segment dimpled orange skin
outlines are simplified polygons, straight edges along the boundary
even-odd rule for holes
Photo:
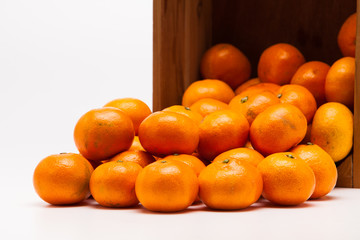
[[[305,58],[299,50],[293,46],[289,44],[284,43],[280,43],[271,46],[268,48],[261,54],[258,65],[258,76],[261,82],[275,83],[281,85],[288,84],[296,71],[301,65],[305,63]]]
[[[313,117],[317,109],[317,105],[316,101],[314,97],[309,90],[302,86],[298,85],[288,84],[289,85],[284,85],[279,89],[278,96],[279,98],[281,103],[286,103],[291,104],[299,108],[305,116],[307,120],[308,123],[311,123]]]
[[[111,158],[110,161],[115,162],[121,160],[119,161],[128,162],[133,162],[138,164],[142,167],[144,167],[151,163],[155,161],[155,159],[150,153],[140,150],[129,150],[120,153]]]
[[[263,191],[262,196],[273,203],[281,205],[298,205],[308,200],[313,193],[315,188],[315,176],[313,171],[308,164],[307,164],[295,154],[290,152],[282,152],[273,154],[265,158],[257,167],[262,176],[263,182]]]
[[[185,91],[182,98],[182,105],[186,107],[190,107],[194,103],[199,100],[205,98],[211,98],[223,102],[227,104],[235,95],[235,94],[231,87],[222,81],[215,79],[206,79],[193,82]]]
[[[86,159],[79,154],[71,153],[59,154],[51,155],[43,159],[37,166],[34,172],[33,179],[33,183],[36,193],[46,202],[55,205],[65,205],[78,203],[84,200],[90,196],[89,185],[90,177],[94,169]]]
[[[74,130],[74,139],[76,146],[79,151],[85,158],[90,160],[99,161],[107,159],[122,151],[129,149],[132,144],[134,137],[134,130],[132,121],[127,115],[117,108],[109,107],[103,107],[105,108],[94,109],[87,112],[78,120]]]
[[[129,207],[137,205],[139,201],[138,200],[135,193],[135,182],[138,175],[142,168],[140,165],[133,162],[119,162],[108,162],[103,164],[96,169],[93,173],[90,180],[90,187],[91,193],[94,199],[101,205],[107,207]]]
[[[307,130],[307,122],[303,113],[296,107],[290,104],[284,104],[280,103],[269,107],[266,110],[259,114],[253,122],[250,128],[250,140],[253,148],[265,156],[273,153],[286,151],[301,142],[305,135]]]
[[[190,108],[195,112],[200,114],[202,117],[203,118],[210,114],[211,113],[222,110],[229,109],[229,108],[228,104],[222,102],[215,99],[207,98],[203,98],[205,99],[201,99],[192,104]]]
[[[121,110],[130,117],[133,123],[135,134],[136,135],[138,134],[138,130],[139,126],[144,119],[151,114],[151,111],[149,107],[142,101],[138,99],[132,98],[123,98],[119,99],[116,99],[111,101],[104,105],[104,107],[113,107],[117,108]]]
[[[174,212],[184,210],[194,202],[198,194],[198,189],[199,189],[197,176],[191,167],[179,161],[163,160],[159,160],[145,167],[140,173],[136,181],[135,190],[140,203],[148,210],[162,212]]]
[[[351,150],[353,145],[353,115],[351,111],[344,105],[340,103],[330,102],[323,105],[319,108],[315,114],[312,125],[311,134],[310,138],[312,143],[316,144],[326,151],[332,158],[336,162],[341,160],[347,156]]]
[[[259,79],[260,78],[253,78],[245,82],[238,87],[236,88],[235,93],[237,95],[241,93],[243,91],[247,89],[247,88],[257,84],[261,83]]]
[[[295,84],[300,85],[308,89],[313,95],[316,100],[318,107],[326,102],[325,93],[325,80],[330,67],[329,65],[323,62],[317,61],[310,61],[300,66],[293,76],[291,80],[290,84]]]
[[[192,155],[185,154],[182,154],[178,155],[171,155],[167,156],[161,160],[169,161],[167,160],[178,161],[184,163],[192,168],[195,172],[197,176],[199,175],[202,170],[206,167],[204,163],[198,158]]]
[[[196,150],[199,140],[199,127],[193,120],[183,115],[177,113],[160,111],[152,114],[142,122],[139,128],[139,137],[141,144],[145,150],[153,155],[161,157],[177,153],[178,154],[191,154]]]
[[[355,57],[356,37],[356,13],[354,13],[347,18],[341,27],[339,32],[338,35],[337,42],[338,40],[338,45],[344,57],[345,56]]]
[[[201,199],[208,207],[213,209],[230,210],[242,209],[247,207],[256,202],[259,198],[262,192],[263,184],[261,175],[257,168],[250,164],[250,163],[232,160],[227,161],[229,162],[224,161],[214,162],[207,166],[199,175],[199,194]]]
[[[312,144],[308,145],[298,145],[290,151],[297,155],[303,160],[311,167],[314,172],[316,180],[315,190],[314,191],[310,198],[315,199],[322,197],[326,195],[335,187],[337,180],[338,175],[336,166],[331,156],[318,146]]]
[[[237,48],[230,44],[221,43],[214,46],[207,50],[203,56],[201,60],[200,70],[203,77],[206,78],[220,79],[230,85],[234,89],[244,82],[249,79],[251,72],[251,66],[249,61],[247,57]]]
[[[255,150],[247,148],[243,147],[245,148],[238,148],[232,149],[222,153],[216,157],[213,161],[214,162],[221,162],[227,159],[231,160],[242,161],[248,162],[256,167],[264,158],[260,153]]]
[[[231,110],[221,110],[208,115],[203,121],[200,125],[200,138],[198,148],[197,150],[200,156],[205,159],[210,161],[214,159],[219,154],[231,149],[240,147],[244,146],[248,138],[249,128],[249,124],[244,116],[235,112]]]
[[[249,123],[251,125],[254,120],[258,114],[264,111],[267,107],[280,103],[280,101],[278,97],[273,93],[269,91],[265,91],[251,95],[244,94],[242,93],[238,95],[231,100],[229,104],[230,109],[240,113],[245,116]]]
[[[336,61],[330,68],[327,75],[325,83],[325,92],[326,98],[328,102],[338,102],[344,104],[352,110],[354,103],[354,92],[355,70],[355,58],[351,57],[345,57]]]
[[[275,93],[273,94],[277,94],[281,86],[277,84],[273,83],[261,83],[254,85],[247,88],[245,90],[240,93],[243,95],[252,95],[260,93],[264,91],[269,91]]]
[[[190,107],[185,107],[181,105],[175,105],[171,106],[162,110],[162,111],[175,112],[186,116],[190,118],[196,122],[199,125],[203,118],[202,115],[197,112],[193,111],[192,110]]]

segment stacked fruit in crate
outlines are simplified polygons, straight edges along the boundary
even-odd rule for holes
[[[99,204],[108,207],[132,207],[140,203],[146,208],[153,211],[181,211],[194,203],[202,201],[210,208],[231,210],[245,208],[256,202],[262,196],[273,203],[283,205],[297,205],[307,200],[323,197],[334,188],[337,178],[336,162],[344,158],[352,150],[355,59],[355,39],[356,17],[355,13],[346,20],[338,34],[338,44],[344,56],[331,65],[318,61],[307,62],[299,49],[287,43],[277,43],[264,50],[259,59],[257,69],[258,77],[250,80],[251,66],[246,56],[237,48],[229,44],[218,44],[210,48],[202,58],[200,71],[204,79],[192,83],[183,94],[182,105],[171,106],[161,111],[152,113],[148,106],[138,99],[126,98],[117,99],[105,104],[103,108],[90,110],[81,117],[75,126],[74,139],[80,154],[66,153],[49,156],[40,162],[34,172],[34,187],[39,196],[48,203],[58,205],[75,204],[89,197],[90,193]]]

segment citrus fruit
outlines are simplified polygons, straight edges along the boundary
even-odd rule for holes
[[[171,106],[162,110],[162,111],[173,112],[181,114],[186,116],[190,118],[196,122],[199,125],[203,118],[202,115],[197,112],[193,111],[192,110],[190,107],[186,107],[181,105],[174,105],[172,106]]]
[[[196,156],[185,154],[178,154],[180,155],[174,154],[176,155],[169,155],[162,159],[162,160],[167,161],[179,161],[183,163],[184,163],[192,168],[196,174],[198,176],[203,169],[205,168],[205,164],[198,158]]]
[[[221,153],[231,149],[240,147],[244,146],[248,138],[249,128],[249,124],[244,116],[235,112],[231,110],[223,110],[212,113],[205,117],[200,125],[199,138],[199,144],[197,150],[201,157],[207,160],[211,160]]]
[[[327,74],[330,68],[328,64],[318,61],[310,61],[300,66],[293,76],[290,83],[300,85],[308,89],[312,94],[316,100],[318,106],[319,106],[326,102],[325,93],[325,82]]]
[[[206,116],[211,113],[222,110],[227,109],[229,109],[229,106],[225,103],[222,102],[215,99],[207,98],[203,98],[205,99],[201,99],[192,104],[190,108],[195,112],[201,115],[203,117],[202,118]]]
[[[213,161],[214,162],[221,162],[227,159],[229,160],[242,161],[248,162],[256,167],[264,158],[260,153],[255,150],[243,147],[244,148],[238,148],[232,149],[222,153],[216,157]]]
[[[247,89],[247,88],[260,83],[260,82],[259,78],[253,78],[245,82],[238,87],[236,88],[235,93],[237,95],[239,94],[243,91]]]
[[[121,99],[116,99],[111,101],[104,105],[104,107],[113,107],[118,108],[124,112],[124,113],[130,117],[133,123],[135,134],[136,136],[138,133],[138,128],[140,124],[145,118],[151,114],[151,111],[149,107],[142,101],[138,99],[132,98],[119,98]]]
[[[113,161],[115,162],[108,162],[103,164],[93,171],[90,181],[90,190],[93,197],[100,205],[107,207],[130,207],[138,204],[138,200],[135,193],[135,182],[138,175],[142,168],[140,165],[132,162]]]
[[[150,153],[140,150],[127,150],[116,155],[109,160],[113,162],[119,161],[128,162],[133,162],[138,164],[142,167],[144,167],[151,163],[155,161],[155,159]]]
[[[333,160],[330,155],[323,150],[323,149],[316,145],[310,143],[306,145],[299,145],[292,149],[291,152],[295,153],[298,157],[306,162],[312,169],[315,175],[316,182],[315,189],[313,193],[310,198],[314,199],[322,197],[328,194],[335,186],[337,179],[338,174],[337,173],[337,169],[335,164]]]
[[[84,157],[79,154],[71,153],[63,153],[51,155],[43,159],[36,167],[33,176],[33,184],[36,192],[39,196],[42,199],[46,202],[55,205],[65,205],[78,203],[84,200],[90,196],[89,185],[90,177],[94,169],[88,161]]]
[[[204,204],[213,209],[232,210],[241,209],[245,208],[256,202],[259,198],[261,194],[263,186],[262,178],[260,173],[256,167],[249,163],[245,162],[226,159],[226,160],[214,162],[207,166],[199,175],[199,195]]]
[[[328,102],[338,102],[344,104],[352,110],[354,102],[354,92],[355,70],[355,58],[351,57],[345,57],[336,61],[330,68],[326,77],[325,86],[325,92],[326,98]]]
[[[344,57],[345,56],[355,57],[356,37],[356,13],[353,13],[348,17],[342,25],[338,34],[337,41],[338,41],[338,45]]]
[[[258,167],[263,179],[263,197],[276,204],[283,205],[298,205],[308,200],[313,193],[315,188],[315,176],[313,171],[310,166],[301,159],[296,154],[289,152],[280,152],[282,153],[277,153],[267,156],[263,161],[259,163]]]
[[[281,85],[288,84],[296,71],[305,61],[304,57],[300,51],[295,47],[289,44],[285,43],[279,43],[269,47],[261,54],[258,65],[258,76],[261,82],[268,83],[275,83]]]
[[[182,98],[182,105],[186,107],[190,107],[194,103],[199,100],[205,98],[211,98],[223,102],[227,104],[235,95],[234,91],[225,83],[219,80],[213,79],[206,79],[204,80],[196,81],[191,84],[185,91]]]
[[[311,136],[311,142],[318,145],[328,153],[332,158],[336,162],[341,160],[346,157],[351,150],[353,145],[353,115],[351,111],[344,105],[340,103],[330,102],[322,105],[316,112],[312,123]]]
[[[152,211],[167,212],[172,212],[184,210],[193,203],[197,196],[199,187],[197,177],[193,169],[189,166],[179,161],[175,161],[159,160],[145,167],[140,173],[136,181],[135,188],[136,194],[141,204],[147,209]]]
[[[291,104],[299,108],[302,112],[306,118],[308,123],[310,123],[316,111],[317,107],[316,101],[314,97],[309,90],[302,86],[298,85],[289,84],[287,85],[283,85],[279,90],[278,98],[279,98],[281,103],[286,103]]]
[[[142,122],[139,128],[139,139],[144,149],[151,154],[161,157],[177,153],[192,154],[197,148],[199,140],[199,126],[192,120],[190,118],[180,114],[172,112],[166,112],[160,111],[152,114]]]
[[[257,116],[250,127],[250,141],[255,150],[266,156],[273,153],[286,151],[301,142],[305,135],[307,130],[307,122],[303,113],[296,107],[290,104],[284,104],[280,103],[269,107]]]
[[[231,109],[245,116],[249,123],[251,125],[254,120],[258,114],[264,111],[267,107],[280,103],[279,99],[275,94],[271,92],[266,90],[261,92],[250,95],[247,95],[245,90],[245,94],[241,93],[232,99],[229,104],[230,109]]]
[[[250,63],[248,59],[239,49],[234,46],[230,44],[221,43],[212,47],[206,51],[201,60],[200,70],[203,77],[206,78],[219,79],[225,82],[229,85],[234,89],[244,82],[249,79],[251,72],[251,67]]]
[[[117,108],[109,107],[103,107],[105,108],[94,109],[87,112],[78,120],[74,130],[74,138],[76,146],[79,151],[85,158],[90,160],[99,161],[107,159],[122,151],[129,149],[134,139],[134,130],[132,121],[126,114]]]

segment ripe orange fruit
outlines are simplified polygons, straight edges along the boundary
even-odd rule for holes
[[[206,51],[201,60],[201,64],[200,69],[201,73],[204,78],[220,79],[228,84],[234,89],[244,82],[249,79],[251,72],[251,66],[249,61],[247,57],[237,48],[230,44],[217,44]]]
[[[114,162],[118,161],[129,162],[133,162],[138,164],[142,167],[144,167],[151,163],[155,161],[155,158],[149,153],[144,151],[138,150],[129,150],[120,153],[111,158],[110,161]]]
[[[330,67],[329,65],[323,62],[317,61],[310,61],[300,66],[293,76],[290,83],[300,85],[308,89],[312,94],[315,98],[318,106],[319,106],[326,102],[325,93],[325,80]]]
[[[241,93],[243,91],[247,89],[247,88],[257,84],[261,83],[259,78],[253,78],[249,80],[240,85],[240,86],[236,88],[235,93],[237,95]]]
[[[311,136],[311,142],[318,145],[328,153],[332,158],[336,162],[341,160],[347,156],[351,150],[353,145],[353,115],[351,111],[344,105],[339,103],[334,102],[330,102],[321,106],[316,112],[312,123]]]
[[[295,153],[298,157],[306,162],[312,169],[315,175],[316,182],[315,189],[313,193],[310,198],[314,199],[322,197],[328,194],[335,186],[337,179],[338,174],[337,173],[337,169],[335,164],[333,160],[330,155],[323,150],[323,149],[316,145],[309,144],[307,145],[299,145],[292,149],[291,152]]]
[[[301,52],[295,47],[289,44],[283,43],[279,43],[269,47],[261,54],[258,65],[258,76],[261,82],[266,82],[275,83],[281,85],[288,84],[296,71],[301,65],[305,63],[305,59]]]
[[[196,122],[199,125],[203,118],[198,112],[192,111],[193,110],[189,107],[185,107],[181,105],[174,105],[172,106],[171,106],[162,110],[162,111],[169,112],[173,112],[181,114],[190,118]]]
[[[344,57],[345,56],[355,57],[356,36],[356,13],[354,13],[347,18],[341,27],[337,37],[338,45]]]
[[[193,169],[189,166],[179,161],[175,161],[159,160],[145,167],[138,176],[135,187],[136,194],[141,204],[147,209],[152,211],[167,212],[171,212],[184,210],[193,203],[197,196],[199,187],[197,177]]]
[[[142,168],[140,165],[133,162],[126,162],[116,161],[114,162],[108,162],[103,164],[96,169],[93,173],[90,180],[90,190],[93,197],[100,205],[107,207],[129,207],[137,205],[139,201],[138,200],[135,193],[135,182],[138,175]]]
[[[225,83],[219,80],[213,79],[206,79],[204,80],[196,81],[191,84],[185,91],[182,98],[182,105],[186,107],[190,107],[194,103],[199,100],[205,98],[211,98],[223,102],[227,104],[235,95],[232,89]]]
[[[221,162],[227,159],[229,160],[242,161],[248,162],[256,167],[264,158],[260,153],[255,150],[247,148],[243,147],[245,148],[238,148],[232,149],[222,153],[216,157],[213,161],[214,162]]]
[[[196,156],[184,154],[179,154],[181,155],[171,155],[167,156],[161,160],[168,161],[179,161],[183,163],[184,163],[192,168],[196,174],[198,176],[202,170],[206,167],[204,163],[198,158]]]
[[[139,137],[141,144],[147,152],[160,157],[177,153],[191,154],[196,150],[199,140],[199,127],[193,120],[183,115],[177,113],[160,111],[152,114],[142,122],[139,128]]]
[[[243,95],[252,95],[263,92],[264,91],[269,91],[275,94],[277,94],[281,86],[277,84],[271,83],[260,83],[249,87],[240,93]]]
[[[263,197],[276,204],[285,205],[297,205],[306,201],[313,194],[315,187],[315,176],[313,171],[309,165],[299,158],[296,154],[289,152],[282,152],[273,154],[267,157],[258,165],[258,169],[261,173],[263,180]]]
[[[223,161],[214,162],[207,166],[199,175],[199,194],[202,201],[210,208],[215,209],[232,210],[246,208],[258,200],[261,194],[263,186],[261,174],[252,164],[242,161],[236,161],[227,159]]]
[[[310,123],[317,109],[317,106],[316,101],[314,97],[309,90],[302,86],[298,85],[292,85],[288,84],[290,85],[285,85],[280,88],[279,91],[278,97],[279,97],[281,103],[286,103],[291,104],[299,108],[305,116],[307,120],[308,123]]]
[[[134,135],[134,130],[132,120],[123,112],[117,108],[105,107],[104,108],[94,109],[87,112],[78,120],[74,130],[74,139],[78,150],[85,158],[90,160],[99,161],[107,159],[122,151],[129,149],[133,141]]]
[[[151,114],[151,111],[149,107],[142,101],[138,99],[132,98],[122,98],[120,99],[116,99],[111,101],[107,103],[104,107],[113,107],[118,108],[131,118],[134,127],[135,133],[135,135],[138,135],[138,128],[141,123],[145,118]]]
[[[41,199],[42,199],[48,203],[55,205],[62,205],[79,203],[90,196],[89,185],[90,177],[94,169],[86,159],[79,154],[71,153],[63,153],[61,154],[51,155],[45,158],[39,163],[35,169],[33,177],[33,183],[35,190]]]
[[[270,106],[280,103],[280,101],[278,97],[273,93],[269,91],[261,91],[263,92],[252,94],[254,95],[248,95],[242,93],[238,95],[231,100],[229,104],[229,107],[233,110],[245,116],[249,123],[251,125],[254,120],[258,114],[262,112],[267,108]]]
[[[355,69],[355,58],[351,57],[345,57],[336,61],[330,68],[327,75],[325,85],[325,92],[326,98],[328,102],[338,102],[344,104],[352,110],[354,102],[354,91]]]
[[[307,130],[307,122],[303,113],[296,107],[290,104],[284,104],[280,103],[269,107],[255,118],[250,128],[250,140],[253,148],[264,155],[268,155],[273,153],[285,151],[301,142],[305,135]]]
[[[201,115],[203,117],[202,118],[206,116],[211,113],[222,110],[229,109],[229,106],[225,103],[222,102],[215,99],[207,98],[203,98],[205,99],[201,99],[192,104],[190,108],[195,112]]]
[[[231,110],[221,110],[208,115],[204,119],[200,125],[199,140],[199,144],[197,150],[201,157],[207,160],[211,160],[221,153],[231,149],[240,147],[244,146],[248,138],[249,128],[249,124],[244,116],[235,112]]]
[[[134,139],[132,144],[130,148],[128,149],[131,150],[138,150],[145,151],[145,150],[142,146],[141,144],[138,136],[134,136]]]
[[[307,130],[306,134],[304,138],[300,143],[301,144],[306,144],[310,142],[311,142],[311,132],[312,124],[308,124],[307,129]]]

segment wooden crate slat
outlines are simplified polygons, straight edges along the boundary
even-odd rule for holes
[[[353,179],[353,187],[360,188],[360,69],[359,71],[360,65],[360,19],[359,14],[357,14],[357,24],[356,45],[356,74],[355,78],[354,101],[354,135],[353,158],[353,167],[352,171]],[[357,12],[360,13],[360,1],[358,0],[357,3]]]
[[[203,52],[211,45],[211,0],[194,0],[190,1],[184,0],[154,0],[154,14],[153,19],[154,23],[153,70],[153,111],[157,111],[171,105],[180,104],[182,95],[187,86],[192,82],[199,79],[199,62]]]

